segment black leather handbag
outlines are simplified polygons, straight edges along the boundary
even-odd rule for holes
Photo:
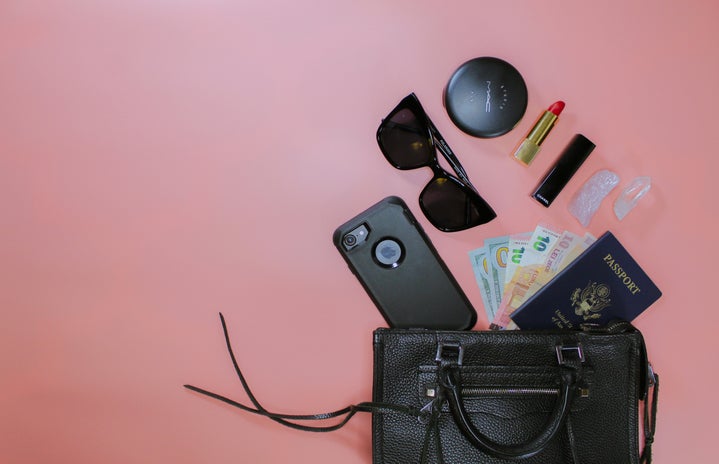
[[[627,322],[620,322],[604,327],[587,326],[580,330],[534,331],[440,331],[416,329],[377,329],[374,333],[374,373],[373,400],[325,414],[289,415],[268,411],[257,401],[245,379],[233,354],[224,318],[220,314],[228,350],[234,367],[252,405],[246,405],[189,384],[184,387],[252,413],[265,416],[285,426],[308,431],[328,432],[341,428],[356,412],[371,412],[373,417],[373,464],[442,463],[462,464],[467,463],[498,464],[511,460],[524,464],[627,464],[650,463],[656,416],[658,377],[651,369],[641,333]],[[338,421],[330,425],[310,426],[306,422],[333,420]],[[640,450],[640,414],[642,418],[643,446]]]
[[[651,386],[657,394],[656,378],[649,365],[641,332],[623,321],[604,328],[589,327],[582,331],[499,331],[461,332],[379,329],[374,333],[374,402],[400,404],[422,411],[417,417],[392,411],[376,411],[373,415],[373,463],[380,464],[416,462],[477,463],[506,463],[508,459],[529,464],[635,464],[641,461],[651,462],[650,447],[653,437],[656,397],[645,411],[645,445],[642,459],[640,455],[639,419],[641,403],[647,399]]]

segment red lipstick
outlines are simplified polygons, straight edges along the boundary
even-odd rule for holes
[[[551,112],[552,113],[557,116],[559,116],[563,110],[566,104],[562,101],[557,101],[550,106],[547,111]]]
[[[519,145],[513,155],[515,159],[528,166],[539,151],[542,143],[556,123],[565,106],[564,101],[558,101],[554,103],[542,114],[529,132]]]

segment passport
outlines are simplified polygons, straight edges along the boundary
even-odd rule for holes
[[[604,325],[616,319],[631,321],[657,300],[662,293],[612,233],[609,230],[509,316],[522,329],[550,329],[557,328],[578,329],[581,324],[595,324]]]

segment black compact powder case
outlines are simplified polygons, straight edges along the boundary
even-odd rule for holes
[[[528,98],[526,85],[520,73],[510,64],[503,60],[493,57],[479,57],[466,62],[455,71],[449,80],[444,92],[444,104],[450,118],[462,131],[476,137],[487,138],[500,136],[512,130],[523,116],[526,110]]]

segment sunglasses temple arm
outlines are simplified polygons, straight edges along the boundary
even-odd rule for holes
[[[476,188],[472,185],[465,170],[458,159],[433,123],[428,118],[428,124],[433,138],[434,138],[436,145],[444,157],[461,180],[468,186],[476,191]]]

